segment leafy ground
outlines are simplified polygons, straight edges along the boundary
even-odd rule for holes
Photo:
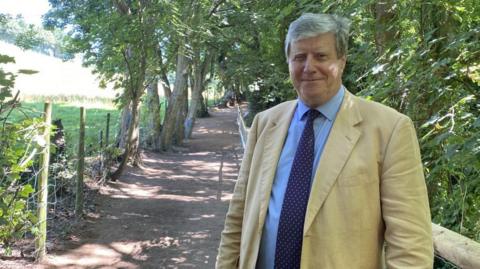
[[[188,141],[174,152],[160,154],[152,153],[144,153],[144,168],[130,168],[119,181],[109,184],[101,189],[96,199],[96,211],[88,214],[84,222],[65,241],[50,245],[48,259],[41,265],[34,265],[23,260],[0,261],[0,268],[143,268],[213,268],[225,215],[240,163],[241,146],[235,121],[235,112],[232,108],[212,112],[212,117],[198,120],[192,139]]]

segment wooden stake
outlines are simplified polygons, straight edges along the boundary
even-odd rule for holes
[[[109,145],[109,141],[110,125],[110,113],[108,113],[107,116],[106,130],[105,139],[105,147],[107,148]]]
[[[40,162],[39,160],[41,174],[39,178],[38,189],[37,212],[38,221],[37,225],[38,231],[35,242],[35,257],[36,261],[42,261],[45,257],[46,253],[46,249],[45,245],[46,241],[47,225],[47,221],[48,183],[48,173],[50,150],[50,137],[51,119],[52,107],[51,103],[46,102],[44,106],[44,122],[45,126],[43,131],[43,135],[45,143],[44,149],[40,157]]]
[[[84,180],[83,176],[84,174],[84,170],[85,142],[84,144],[85,138],[85,128],[86,112],[84,107],[80,107],[80,131],[79,135],[78,154],[77,173],[76,196],[75,211],[75,215],[77,218],[81,218],[83,211],[83,206],[84,202],[83,191]]]

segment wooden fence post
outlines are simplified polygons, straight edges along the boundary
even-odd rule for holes
[[[100,145],[100,150],[103,150],[103,130],[100,130],[99,133],[99,137],[98,137]]]
[[[109,145],[109,141],[110,125],[110,113],[108,113],[107,116],[106,132],[105,137],[105,146],[107,149]]]
[[[48,173],[50,153],[50,137],[51,119],[52,107],[51,103],[47,102],[44,106],[44,122],[45,126],[43,132],[44,139],[45,143],[45,147],[40,157],[40,171],[41,171],[38,184],[38,198],[37,202],[38,232],[35,242],[35,257],[36,261],[40,261],[44,259],[46,253],[46,249],[45,245],[46,241],[47,223],[47,213],[48,191]]]
[[[84,107],[80,107],[80,131],[79,136],[78,153],[77,174],[76,191],[75,214],[76,217],[79,218],[83,215],[83,206],[84,200],[83,193],[84,177],[83,179],[84,173],[84,168],[85,142],[85,124],[86,112]]]

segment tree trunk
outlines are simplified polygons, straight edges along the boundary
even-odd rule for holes
[[[116,138],[116,144],[118,148],[125,148],[127,142],[128,134],[128,130],[130,126],[131,118],[131,110],[130,103],[129,103],[123,107],[121,115],[120,127]]]
[[[160,81],[163,87],[164,91],[164,95],[167,101],[171,98],[172,92],[168,78],[166,68],[166,63],[163,63],[163,56],[162,51],[159,45],[157,45],[156,52],[157,56],[159,60],[158,64],[160,68]]]
[[[160,101],[158,91],[158,81],[154,80],[147,88],[147,106],[148,110],[147,121],[147,126],[146,144],[149,149],[153,151],[160,151],[160,138],[161,130],[160,107]]]
[[[184,123],[187,115],[189,105],[188,100],[188,86],[189,85],[185,84],[185,88],[183,92],[182,101],[183,99],[183,104],[181,108],[178,112],[177,119],[179,124],[176,125],[175,132],[174,144],[177,145],[181,145],[185,137],[185,125],[180,123]]]
[[[164,86],[163,90],[164,88],[164,104],[165,112],[166,112],[170,103],[171,98],[172,94],[171,90],[169,88],[165,88]]]
[[[393,9],[393,0],[378,0],[375,4],[375,15],[376,19],[375,28],[375,41],[376,45],[377,53],[382,58],[388,46],[388,43],[392,41],[395,37],[396,33],[396,28],[392,22],[393,18],[394,20],[395,13]]]
[[[199,105],[197,110],[196,115],[197,118],[201,118],[208,117],[209,115],[208,109],[206,104],[206,100],[203,96],[203,94],[200,94],[199,96],[200,102],[199,100]]]
[[[210,63],[212,57],[211,54],[206,55],[202,63],[200,60],[200,51],[197,49],[196,58],[194,61],[194,67],[192,89],[192,97],[191,102],[185,122],[185,138],[191,138],[191,136],[199,108],[202,106],[203,102],[203,96],[202,96],[204,89],[206,73]]]
[[[176,125],[179,124],[179,115],[184,105],[184,93],[187,89],[186,84],[187,84],[188,66],[188,60],[185,54],[185,43],[179,47],[179,50],[177,60],[176,76],[174,88],[167,111],[162,129],[161,136],[161,146],[162,150],[170,150],[175,136]]]
[[[128,139],[129,135],[128,137],[129,128],[130,128],[133,116],[132,113],[132,104],[130,101],[129,104],[124,107],[122,111],[121,118],[120,128],[117,136],[116,143],[118,148],[121,148],[125,150]],[[139,123],[138,119],[136,125],[134,128],[134,137],[139,137]],[[133,148],[139,149],[139,140],[137,140],[136,145],[135,144]],[[138,151],[132,151],[132,154],[136,156],[138,155]],[[141,104],[137,104],[138,107]]]
[[[139,17],[142,24],[140,28],[141,34],[141,38],[135,44],[130,44],[122,51],[126,72],[127,78],[124,82],[125,90],[123,98],[126,98],[125,113],[125,117],[129,117],[129,120],[121,124],[127,124],[128,128],[127,138],[123,141],[125,148],[121,162],[118,168],[111,176],[112,181],[118,179],[123,172],[130,157],[133,157],[133,165],[138,165],[141,161],[139,147],[139,115],[140,101],[145,89],[145,81],[147,69],[148,50],[147,38],[153,33],[154,29],[151,24],[146,23],[143,11],[145,11],[143,6],[144,2],[139,1],[139,7],[134,15]],[[115,6],[121,15],[128,17],[133,14],[128,3],[121,1],[114,1]],[[120,141],[124,136],[126,128],[122,128],[123,132],[121,132]],[[129,105],[131,115],[128,116]]]
[[[134,160],[134,164],[138,164],[140,155],[138,146],[139,144],[138,128],[139,120],[139,108],[140,102],[138,97],[131,100],[131,120],[128,129],[128,133],[125,145],[125,148],[120,165],[117,169],[111,176],[111,180],[117,180],[123,172],[125,168],[129,158],[129,156],[132,156]]]

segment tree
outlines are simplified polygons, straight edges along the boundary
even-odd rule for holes
[[[187,114],[184,104],[187,104],[187,75],[192,63],[196,64],[195,68],[197,75],[194,92],[193,111],[197,110],[199,100],[204,87],[210,56],[206,57],[208,48],[201,45],[206,36],[212,38],[212,33],[205,35],[203,30],[209,31],[209,20],[215,18],[214,23],[221,19],[215,17],[215,12],[227,1],[221,0],[212,3],[208,1],[166,1],[162,2],[150,1],[123,1],[103,2],[98,0],[82,1],[63,1],[51,0],[52,9],[47,16],[46,25],[54,25],[62,27],[68,24],[73,26],[71,45],[73,51],[84,53],[85,64],[93,66],[103,81],[115,82],[117,88],[124,89],[118,101],[122,108],[131,112],[122,115],[131,115],[131,121],[123,121],[124,125],[128,123],[135,127],[138,120],[138,105],[145,88],[155,80],[161,81],[168,101],[167,112],[162,127],[160,137],[154,139],[160,141],[159,146],[162,150],[168,150],[174,144],[180,144],[183,138],[183,123]],[[121,130],[128,130],[125,154],[137,156],[132,143],[138,144],[138,140],[132,141],[136,131],[124,126]],[[190,112],[188,128],[190,133],[196,114]],[[175,78],[173,91],[168,76],[175,72]],[[155,130],[153,135],[158,136],[159,130]],[[119,168],[124,167],[123,161]],[[172,10],[168,14],[165,10]],[[114,173],[115,178],[119,173]]]
[[[161,109],[159,96],[158,91],[158,80],[154,80],[147,86],[147,106],[148,110],[147,121],[147,126],[148,124],[146,143],[148,148],[154,151],[158,151],[161,149],[160,142],[159,138],[161,133],[161,126],[160,111]]]
[[[206,79],[207,73],[211,71],[209,68],[212,61],[215,55],[215,47],[207,41],[214,38],[212,32],[219,29],[219,21],[213,17],[220,5],[222,1],[218,1],[216,6],[210,7],[201,2],[196,3],[195,8],[194,16],[192,19],[192,28],[191,45],[192,49],[191,60],[192,71],[191,78],[191,90],[192,94],[187,116],[185,120],[185,137],[189,138],[191,137],[197,114],[203,103],[203,97],[202,95],[205,89]]]
[[[186,101],[188,66],[188,60],[186,54],[186,45],[184,40],[183,42],[179,44],[179,49],[177,57],[176,74],[174,89],[167,108],[167,111],[162,129],[161,138],[161,144],[162,150],[169,150],[174,143],[175,132],[177,124],[183,122],[184,118],[182,116],[183,106]],[[175,141],[178,145],[180,141]]]
[[[54,30],[52,31],[44,29],[33,24],[27,24],[21,16],[18,16],[14,18],[9,15],[0,13],[0,39],[6,42],[14,44],[24,50],[31,50],[48,55],[52,55],[65,60],[72,59],[73,55],[68,50],[64,41],[65,36],[61,30]]]
[[[51,26],[64,27],[69,24],[72,28],[70,32],[72,51],[84,54],[84,63],[93,67],[103,82],[113,82],[116,89],[123,89],[118,101],[122,108],[131,110],[131,118],[122,160],[117,170],[111,175],[112,179],[118,178],[122,172],[130,156],[138,156],[138,138],[135,134],[139,119],[139,103],[147,85],[146,80],[151,51],[149,48],[153,47],[156,41],[153,34],[152,14],[154,7],[151,1],[125,1],[119,0],[108,2],[98,0],[84,1],[69,1],[49,0],[52,8],[47,14],[45,24]],[[138,162],[138,158],[134,158],[134,162]]]
[[[176,1],[177,7],[181,12],[176,20],[183,22],[176,24],[178,30],[170,36],[169,40],[174,43],[177,50],[177,58],[175,83],[173,92],[170,98],[164,123],[162,128],[161,143],[163,150],[169,150],[173,144],[180,144],[185,136],[188,137],[191,133],[195,120],[197,111],[201,101],[201,95],[205,87],[205,78],[207,73],[210,60],[213,56],[211,43],[215,43],[207,41],[213,38],[212,30],[217,29],[222,17],[218,13],[220,6],[230,4],[223,0],[219,0],[212,3],[211,1]],[[188,117],[184,105],[187,101],[188,87],[187,89],[189,69],[193,69],[192,86],[192,97],[188,111]]]

